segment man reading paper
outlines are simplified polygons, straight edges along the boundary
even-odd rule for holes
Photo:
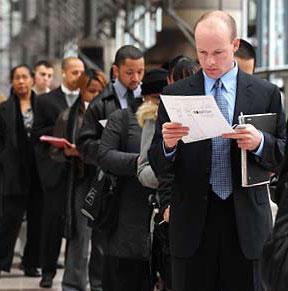
[[[259,186],[247,189],[241,187],[240,149],[248,150],[258,163],[273,172],[282,160],[285,141],[285,118],[282,109],[279,90],[276,86],[246,74],[239,69],[234,57],[240,43],[237,37],[235,20],[222,10],[205,13],[195,24],[195,38],[197,54],[202,70],[194,76],[167,87],[162,94],[169,95],[213,95],[222,113],[230,125],[237,123],[240,112],[251,114],[273,112],[277,113],[277,129],[275,135],[259,131],[250,124],[243,129],[235,128],[236,133],[230,133],[223,136],[196,142],[184,144],[181,139],[188,134],[188,128],[178,123],[171,123],[163,105],[159,105],[158,117],[155,134],[150,151],[150,162],[158,176],[171,163],[175,176],[170,207],[170,245],[172,256],[172,279],[174,291],[249,291],[262,290],[258,270],[258,262],[264,242],[272,228],[272,218],[266,186]],[[168,221],[167,211],[164,218]]]

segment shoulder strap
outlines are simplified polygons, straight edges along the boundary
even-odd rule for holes
[[[127,148],[128,133],[129,127],[129,114],[128,109],[123,109],[122,112],[122,120],[123,118],[121,133],[121,138],[120,143],[121,143],[120,147],[121,151],[125,152]]]

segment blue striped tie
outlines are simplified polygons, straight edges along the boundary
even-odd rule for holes
[[[232,176],[231,169],[230,146],[230,140],[220,137],[216,137],[212,139],[212,160],[210,181],[212,188],[213,192],[217,194],[223,200],[227,199],[232,192]],[[221,79],[217,79],[214,85],[215,93],[215,100],[219,108],[226,120],[230,123],[228,111],[228,106],[227,102],[221,92],[222,86]]]

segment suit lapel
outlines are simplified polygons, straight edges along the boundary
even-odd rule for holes
[[[65,95],[61,88],[61,86],[60,86],[57,91],[57,96],[59,103],[59,104],[63,110],[69,107],[68,106],[65,96]]]
[[[238,116],[239,116],[242,111],[244,113],[242,114],[247,114],[251,111],[253,100],[252,96],[249,95],[249,87],[253,85],[252,84],[251,80],[248,75],[239,70],[237,78],[237,85],[235,106],[233,120],[233,124],[238,123]]]

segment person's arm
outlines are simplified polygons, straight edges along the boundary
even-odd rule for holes
[[[41,95],[43,96],[38,96],[35,100],[34,118],[33,125],[33,129],[32,133],[33,135],[33,139],[36,143],[40,142],[39,138],[43,135],[47,135],[49,136],[53,135],[53,132],[55,121],[49,113],[51,107],[48,101],[48,99],[46,95]]]
[[[121,146],[121,135],[123,124],[124,124],[123,119],[122,110],[118,110],[112,114],[108,120],[107,124],[102,133],[101,140],[98,151],[98,161],[99,165],[103,170],[111,173],[118,176],[135,176],[137,169],[137,160],[140,154],[136,153],[132,153],[124,152],[120,150]]]
[[[258,161],[261,165],[266,166],[270,171],[274,172],[278,171],[279,167],[283,160],[285,152],[286,136],[286,120],[284,111],[281,100],[281,96],[278,87],[274,86],[274,90],[271,95],[271,99],[270,112],[276,112],[277,114],[276,129],[276,133],[273,135],[263,131],[264,139],[264,143],[262,152],[260,157]]]
[[[68,162],[70,157],[78,157],[79,153],[77,149],[75,144],[70,144],[69,146],[65,144],[64,148],[59,148],[52,145],[50,146],[49,155],[50,157],[56,161],[61,162]],[[69,118],[70,111],[71,110],[67,109],[59,115],[55,124],[53,131],[53,136],[55,137],[62,138],[66,138],[67,140],[67,125]]]
[[[89,106],[84,116],[83,123],[78,136],[76,143],[77,148],[79,149],[80,155],[82,159],[86,164],[97,165],[97,160],[98,150],[103,129],[102,125],[99,122],[100,115],[98,106],[101,104],[95,100]]]
[[[255,161],[269,171],[274,172],[278,169],[283,159],[284,155],[286,139],[286,131],[285,116],[282,105],[281,100],[280,92],[276,86],[270,86],[269,89],[268,97],[270,101],[270,106],[267,110],[267,112],[277,113],[276,130],[275,134],[271,134],[266,132],[262,132],[263,136],[263,140],[261,135],[257,129],[253,125],[247,124],[244,129],[236,129],[236,133],[228,134],[223,136],[225,137],[237,139],[238,147],[251,152],[249,154],[254,156]],[[256,152],[260,149],[258,148],[261,147],[261,152],[259,155],[255,155],[255,150]],[[263,141],[262,147],[261,144],[262,140]]]
[[[144,121],[144,125],[142,130],[141,141],[141,146],[140,155],[138,159],[137,168],[137,175],[140,182],[144,187],[155,189],[157,188],[159,184],[154,172],[151,167],[148,160],[148,150],[150,147],[152,140],[155,128],[155,122],[156,121],[147,119]]]
[[[161,101],[158,110],[158,117],[156,123],[155,131],[151,146],[148,152],[148,158],[151,166],[158,177],[158,172],[161,173],[163,169],[167,168],[167,164],[173,164],[174,158],[177,153],[176,147],[183,136],[187,135],[189,130],[187,127],[183,127],[181,124],[170,122],[168,115],[162,102]]]

